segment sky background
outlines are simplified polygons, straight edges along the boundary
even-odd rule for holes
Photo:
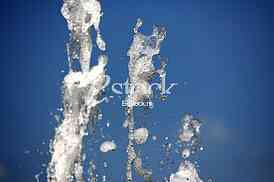
[[[132,41],[132,28],[138,16],[144,20],[143,33],[150,34],[153,24],[160,24],[166,26],[168,33],[161,50],[161,56],[168,58],[167,74],[167,83],[175,82],[179,83],[164,103],[154,100],[155,106],[152,111],[141,113],[136,118],[137,126],[144,126],[151,129],[150,139],[144,146],[138,146],[144,156],[148,156],[144,161],[154,172],[154,180],[161,180],[178,169],[180,158],[173,148],[170,156],[172,163],[160,170],[159,165],[160,160],[165,159],[162,144],[175,141],[179,131],[181,117],[187,112],[191,112],[204,122],[201,132],[201,141],[205,149],[195,156],[200,166],[200,176],[205,180],[210,177],[216,182],[272,182],[274,168],[273,121],[274,117],[273,108],[274,49],[273,2],[265,0],[172,0],[168,1],[158,0],[142,0],[118,1],[102,0],[103,16],[101,23],[102,35],[107,43],[109,60],[107,71],[113,82],[122,82],[126,80],[128,59],[126,53]],[[51,113],[55,113],[61,102],[61,82],[68,69],[65,50],[65,44],[68,39],[68,32],[66,23],[60,12],[62,1],[13,0],[1,3],[1,76],[0,135],[0,182],[30,182],[35,181],[34,175],[42,172],[40,181],[45,181],[45,168],[42,164],[47,164],[50,157],[48,153],[50,140],[53,136],[57,124]],[[118,182],[124,180],[125,162],[125,149],[127,141],[127,130],[121,127],[124,119],[121,103],[122,98],[116,96],[111,103],[101,105],[103,119],[98,122],[96,136],[88,136],[86,147],[88,158],[95,158],[98,165],[98,174],[107,174],[109,181]],[[98,152],[99,143],[107,138],[117,141],[118,147],[117,151],[104,155]],[[109,167],[103,170],[102,163],[108,161]],[[104,128],[108,120],[112,124],[109,129]],[[152,141],[152,135],[157,136],[158,140]],[[105,138],[101,138],[101,132],[105,133]],[[169,137],[169,141],[164,141],[165,136]],[[107,94],[113,94],[109,89]]]

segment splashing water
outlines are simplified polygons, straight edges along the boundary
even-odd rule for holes
[[[67,48],[69,67],[69,72],[65,77],[63,83],[63,117],[58,117],[61,123],[56,129],[54,138],[51,143],[51,159],[48,166],[47,176],[48,182],[67,182],[71,181],[84,182],[83,171],[83,162],[86,158],[83,154],[83,139],[88,133],[87,129],[88,125],[94,126],[95,122],[99,117],[98,112],[98,104],[101,103],[100,96],[105,85],[106,79],[105,67],[108,61],[107,57],[103,55],[98,56],[98,65],[91,65],[91,56],[93,47],[90,32],[93,27],[96,32],[96,45],[102,51],[106,51],[106,44],[102,38],[99,27],[102,14],[99,0],[65,0],[61,11],[68,24],[68,28],[70,31],[70,38],[67,44]],[[139,18],[133,30],[134,34],[133,41],[128,51],[129,61],[128,65],[129,73],[129,91],[126,97],[126,118],[123,126],[128,128],[128,136],[126,176],[126,182],[133,182],[133,170],[147,182],[152,182],[152,171],[144,168],[141,156],[135,152],[135,144],[140,145],[146,143],[150,133],[148,129],[143,127],[139,128],[135,128],[134,112],[136,107],[141,102],[150,101],[153,94],[150,84],[151,78],[158,73],[162,83],[166,76],[166,63],[161,59],[160,69],[156,69],[153,63],[153,57],[159,55],[161,43],[166,38],[166,31],[164,27],[160,26],[154,26],[152,34],[148,36],[141,34],[139,30],[143,23]],[[184,144],[181,152],[182,160],[177,172],[169,176],[169,182],[202,182],[194,165],[189,159],[191,155],[195,154],[201,148],[199,139],[200,129],[202,124],[200,120],[196,119],[190,114],[186,114],[182,120],[182,128],[179,137],[180,143]],[[97,182],[98,178],[94,161],[89,161],[89,177],[88,181]],[[106,141],[101,144],[100,148],[101,152],[107,152],[114,151],[117,147],[114,141]],[[164,85],[161,85],[161,99],[165,99]],[[107,177],[103,175],[101,181],[106,181]],[[168,149],[170,152],[172,144],[168,143]],[[158,139],[154,135],[153,140]],[[108,163],[104,163],[105,168]]]
[[[180,136],[179,135],[180,140],[183,144],[183,148],[182,153],[183,161],[182,161],[178,170],[175,174],[171,174],[170,178],[170,182],[202,182],[202,181],[199,176],[195,167],[195,165],[188,160],[187,159],[197,151],[197,148],[200,148],[200,142],[199,137],[201,124],[202,124],[200,120],[196,119],[194,119],[193,115],[189,114],[187,114],[183,117],[182,122],[182,130]]]
[[[170,178],[170,182],[202,182],[202,181],[199,177],[197,171],[195,167],[191,162],[187,161],[183,161],[180,165],[180,166],[178,170],[179,171],[174,174],[171,174]]]
[[[116,144],[112,141],[106,141],[102,143],[100,147],[100,151],[105,153],[110,151],[114,151],[116,148]]]
[[[88,73],[90,65],[90,58],[92,50],[92,43],[89,32],[91,27],[93,27],[97,33],[96,43],[99,49],[103,50],[104,52],[106,48],[106,44],[102,38],[99,25],[101,16],[102,16],[100,3],[96,0],[65,0],[61,10],[62,14],[67,21],[69,30],[71,31],[71,35],[70,40],[67,47],[69,55],[70,67],[72,68],[73,64],[79,59],[81,66],[81,70]]]
[[[182,122],[182,129],[181,133],[179,137],[181,141],[184,145],[186,147],[185,150],[189,150],[193,155],[200,147],[200,141],[199,137],[200,133],[200,128],[202,124],[203,123],[199,120],[194,118],[193,115],[189,114],[187,114],[183,117]],[[189,145],[190,147],[190,148],[188,147]]]
[[[144,144],[146,142],[149,135],[149,132],[147,128],[137,128],[139,129],[135,129],[134,132],[134,139],[137,144]]]
[[[95,122],[97,115],[97,110],[96,106],[100,103],[99,96],[103,88],[106,78],[105,71],[105,67],[107,63],[107,57],[104,55],[99,56],[98,60],[98,64],[90,68],[90,61],[92,49],[92,44],[89,30],[93,25],[97,33],[97,44],[100,50],[105,50],[105,44],[101,37],[99,28],[101,13],[101,8],[100,3],[96,0],[65,0],[62,9],[62,13],[68,23],[68,27],[71,32],[70,41],[67,46],[70,69],[69,73],[65,77],[63,83],[63,120],[56,130],[55,136],[51,145],[51,152],[52,156],[48,168],[48,182],[65,182],[73,180],[80,182],[84,182],[83,173],[82,158],[83,138],[87,133],[87,127],[90,122]],[[80,71],[76,70],[72,65],[79,61],[81,67]]]
[[[134,144],[141,144],[145,142],[148,136],[148,130],[144,128],[134,130],[134,106],[139,102],[143,102],[151,98],[152,92],[149,81],[150,81],[152,77],[159,70],[156,70],[152,62],[153,55],[158,55],[160,51],[160,46],[166,35],[166,31],[164,27],[154,26],[152,35],[148,36],[144,35],[138,31],[142,24],[142,20],[138,19],[136,24],[133,30],[134,34],[133,41],[129,50],[127,54],[130,58],[128,66],[129,72],[129,92],[127,96],[127,117],[124,124],[128,129],[128,144],[127,151],[128,155],[127,166],[126,180],[129,182],[133,181],[132,170],[132,165],[134,164],[135,169],[138,175],[143,176],[145,181],[152,181],[152,171],[142,168],[142,159],[136,154]]]

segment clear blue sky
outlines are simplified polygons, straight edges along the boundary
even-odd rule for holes
[[[274,49],[273,2],[258,0],[191,0],[173,0],[169,1],[154,0],[109,1],[103,0],[102,5],[104,13],[101,28],[108,47],[107,53],[109,57],[108,74],[112,76],[112,81],[124,81],[127,77],[127,61],[126,53],[132,39],[132,27],[138,17],[144,20],[143,32],[150,34],[153,24],[161,24],[167,27],[168,33],[161,50],[162,56],[169,58],[167,81],[180,83],[165,103],[158,103],[148,116],[140,114],[137,119],[138,126],[144,125],[151,128],[154,122],[158,124],[150,131],[160,139],[156,142],[151,141],[140,147],[149,158],[147,160],[154,172],[154,179],[159,179],[173,171],[179,166],[180,158],[174,151],[171,155],[174,163],[170,165],[170,169],[164,168],[164,172],[159,170],[159,163],[164,154],[161,145],[165,136],[170,137],[170,141],[174,141],[177,136],[182,114],[186,112],[192,112],[205,122],[200,132],[205,151],[197,154],[202,178],[212,177],[218,182],[271,182],[274,169],[273,144],[273,83]],[[48,143],[53,134],[56,123],[51,115],[61,103],[60,88],[62,79],[67,71],[65,43],[68,39],[68,32],[64,18],[60,14],[61,1],[14,0],[1,3],[1,80],[1,111],[0,134],[1,139],[0,156],[0,169],[5,170],[6,177],[0,177],[0,181],[17,182],[33,182],[35,174],[46,169],[40,166],[49,160],[48,152]],[[105,130],[106,138],[118,141],[118,151],[107,155],[91,151],[99,147],[90,137],[86,149],[91,157],[96,157],[101,174],[110,175],[113,182],[120,182],[124,172],[126,137],[126,130],[121,127],[124,117],[121,105],[121,99],[117,98],[111,104],[102,104],[103,120],[98,123],[98,128],[108,121],[112,123],[110,129]],[[108,169],[102,170],[102,161],[111,161]],[[104,140],[96,135],[98,141]]]

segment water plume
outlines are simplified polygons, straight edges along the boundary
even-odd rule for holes
[[[67,47],[69,66],[69,72],[65,77],[63,83],[63,118],[60,125],[56,129],[54,138],[51,144],[51,159],[48,168],[48,182],[64,182],[73,181],[82,182],[84,181],[83,172],[83,157],[82,153],[83,147],[83,139],[86,134],[87,136],[87,127],[91,122],[95,122],[98,113],[97,106],[100,102],[99,97],[104,87],[104,84],[106,80],[105,67],[107,63],[107,57],[104,55],[100,55],[98,59],[98,64],[91,66],[92,43],[90,33],[91,28],[93,27],[97,33],[97,40],[96,40],[98,48],[104,51],[106,46],[101,36],[99,27],[101,15],[101,6],[98,0],[65,0],[61,11],[67,21],[70,32],[70,39]],[[80,65],[80,69],[77,69],[77,64]]]
[[[160,51],[160,46],[166,35],[166,31],[164,27],[154,25],[152,35],[146,36],[139,32],[139,29],[142,25],[142,20],[138,19],[136,24],[133,30],[134,34],[133,41],[129,49],[127,54],[130,58],[128,66],[129,72],[129,92],[126,99],[127,103],[126,114],[126,118],[124,126],[128,128],[128,141],[127,152],[128,156],[127,165],[126,181],[130,182],[133,181],[132,168],[133,164],[138,175],[142,176],[145,181],[152,181],[152,171],[143,168],[142,163],[141,157],[136,154],[135,149],[135,144],[141,144],[145,142],[147,138],[148,134],[148,130],[146,128],[140,129],[135,130],[134,111],[134,107],[139,105],[137,104],[151,99],[153,93],[150,84],[151,77],[160,72],[160,76],[164,73],[163,68],[165,67],[160,68],[163,70],[156,70],[153,63],[153,56],[158,55]]]
[[[202,182],[202,181],[199,176],[194,164],[188,160],[189,156],[194,154],[200,149],[201,149],[199,136],[200,134],[200,128],[202,124],[203,123],[199,120],[194,118],[192,114],[186,114],[182,119],[182,128],[179,137],[179,141],[183,144],[182,153],[182,157],[183,159],[180,165],[178,170],[175,174],[171,174],[170,178],[170,182]]]
[[[95,126],[95,122],[99,118],[98,111],[98,105],[104,100],[100,100],[100,96],[107,82],[107,76],[105,72],[105,67],[109,59],[103,54],[98,57],[98,64],[92,64],[91,59],[93,47],[90,31],[96,30],[96,45],[102,51],[106,51],[106,44],[102,38],[99,25],[102,14],[99,0],[64,0],[61,12],[67,22],[70,33],[67,49],[69,70],[63,81],[63,99],[62,116],[58,118],[60,125],[56,128],[55,135],[51,143],[51,159],[48,166],[47,172],[47,182],[84,182],[83,169],[83,162],[86,158],[83,154],[83,142],[85,136],[88,135],[88,126]],[[141,155],[137,153],[135,147],[146,143],[150,134],[149,129],[144,127],[136,128],[136,123],[134,115],[137,107],[150,106],[152,105],[144,103],[151,101],[153,94],[150,82],[154,76],[158,75],[161,80],[161,85],[159,86],[161,99],[166,99],[165,91],[166,63],[162,57],[160,60],[160,68],[156,68],[154,64],[153,58],[159,54],[161,45],[166,36],[166,29],[161,26],[154,26],[151,35],[145,35],[138,31],[143,23],[139,18],[133,30],[134,35],[132,43],[127,53],[129,58],[128,69],[129,74],[128,83],[128,91],[126,94],[126,118],[123,125],[128,129],[127,161],[126,168],[126,182],[133,182],[133,170],[147,182],[152,182],[152,170],[144,168]],[[202,124],[200,120],[196,119],[190,114],[186,114],[182,120],[182,128],[179,137],[179,141],[184,145],[181,152],[182,160],[177,172],[170,175],[169,182],[202,182],[194,165],[189,158],[201,148],[199,139],[200,129]],[[105,153],[116,150],[116,143],[112,140],[101,143],[100,150]],[[89,162],[89,167],[88,171],[89,175],[88,181],[97,182],[96,166],[93,160]],[[171,151],[172,143],[167,144],[167,151]],[[106,181],[106,175],[102,175],[102,181]],[[152,136],[153,140],[156,140],[156,136]],[[107,166],[106,162],[103,166]]]

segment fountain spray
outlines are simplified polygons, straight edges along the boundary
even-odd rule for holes
[[[101,55],[98,59],[98,65],[91,66],[90,62],[92,50],[92,43],[90,33],[92,26],[97,33],[96,43],[99,49],[103,51],[106,49],[106,45],[101,36],[99,27],[101,15],[102,16],[100,3],[96,0],[65,0],[62,9],[62,14],[67,21],[70,32],[70,39],[67,47],[69,66],[69,72],[65,77],[63,83],[63,119],[61,123],[56,129],[54,138],[51,144],[51,159],[48,168],[48,182],[66,182],[74,180],[78,182],[83,182],[84,180],[83,176],[82,153],[84,136],[87,135],[87,127],[90,122],[95,122],[97,115],[97,106],[100,102],[99,97],[104,87],[104,84],[106,80],[105,67],[107,63],[107,58],[105,55]],[[76,66],[79,65],[80,69]]]
[[[169,182],[202,182],[195,167],[195,166],[189,159],[190,156],[195,154],[198,150],[202,150],[203,149],[200,144],[200,137],[199,139],[200,132],[200,128],[202,124],[202,122],[194,117],[193,115],[188,113],[182,118],[182,128],[179,136],[179,140],[183,145],[182,151],[181,155],[183,159],[180,165],[178,170],[175,174],[171,174]]]
[[[132,168],[133,164],[138,175],[142,176],[145,181],[152,181],[152,171],[142,168],[142,161],[141,157],[136,154],[135,149],[135,144],[141,144],[145,142],[148,135],[148,130],[144,128],[135,129],[134,112],[134,107],[138,106],[138,103],[150,100],[153,93],[149,82],[154,74],[159,72],[161,79],[165,73],[163,65],[159,70],[156,70],[153,64],[152,57],[159,54],[161,42],[165,39],[166,31],[164,27],[158,26],[154,26],[152,35],[148,36],[144,35],[138,31],[142,24],[142,20],[138,19],[136,24],[134,28],[134,36],[133,41],[129,50],[127,54],[130,58],[128,66],[129,72],[129,92],[126,99],[127,106],[126,111],[126,118],[124,126],[128,128],[128,142],[127,151],[128,157],[126,169],[127,169],[126,177],[126,181],[130,182],[133,181]]]

